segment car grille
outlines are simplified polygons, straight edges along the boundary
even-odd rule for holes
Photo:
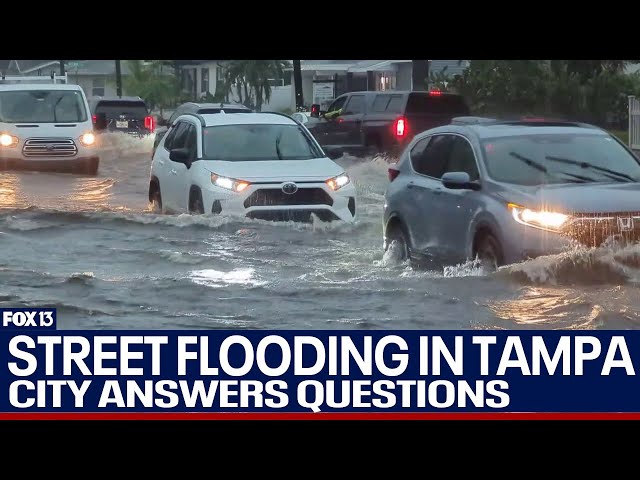
[[[259,189],[252,193],[244,202],[244,207],[248,208],[256,206],[277,206],[300,205],[324,205],[333,206],[333,200],[329,194],[320,188],[301,188],[293,194],[286,194],[279,188],[272,188],[268,189]]]
[[[66,157],[75,156],[77,153],[77,147],[74,141],[69,138],[30,138],[25,141],[22,151],[25,157]]]
[[[564,234],[585,245],[592,246],[598,246],[612,238],[625,241],[630,241],[634,242],[640,240],[640,212],[615,212],[613,213],[581,214],[573,215],[573,219],[563,230]]]
[[[313,222],[313,216],[317,217],[320,221],[327,222],[335,221],[340,219],[334,213],[328,210],[308,210],[282,210],[260,211],[254,211],[247,214],[248,218],[268,221],[281,222],[291,221],[304,223]]]

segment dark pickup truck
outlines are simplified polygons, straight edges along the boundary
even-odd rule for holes
[[[469,115],[469,108],[462,96],[438,91],[363,91],[344,94],[335,99],[326,112],[320,113],[317,104],[312,109],[311,119],[305,125],[323,147],[354,154],[379,153],[395,154],[417,134],[428,129],[448,124],[452,118]]]
[[[118,132],[143,137],[154,133],[155,129],[155,118],[151,116],[145,103],[140,97],[95,97],[90,101],[90,105],[94,126],[94,130],[98,132]]]

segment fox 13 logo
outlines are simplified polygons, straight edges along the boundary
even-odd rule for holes
[[[7,330],[46,329],[56,329],[56,309],[29,309],[17,308],[15,309],[0,309],[1,323],[1,330]]]

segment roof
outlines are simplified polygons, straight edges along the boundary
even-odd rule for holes
[[[352,73],[365,73],[369,71],[396,71],[399,64],[407,63],[411,63],[413,60],[301,60],[301,71],[342,71]],[[443,72],[449,75],[461,74],[468,66],[468,60],[429,60],[430,64],[430,72],[439,73]]]
[[[197,109],[214,109],[225,108],[234,108],[238,109],[242,108],[243,109],[250,110],[249,108],[241,104],[229,103],[209,103],[191,102],[187,102],[184,104],[179,106],[178,109],[187,105],[192,106]]]
[[[442,73],[448,76],[461,75],[468,67],[468,61],[464,60],[431,60],[429,68],[431,73],[437,74],[438,73]]]
[[[115,75],[115,60],[76,60],[78,61],[68,61],[65,67],[66,71],[70,74],[83,76],[84,75]],[[127,60],[124,60],[120,62],[121,64],[121,74],[126,75],[130,74],[130,71]],[[77,69],[74,65],[74,62],[78,64]]]
[[[521,135],[544,134],[557,134],[561,133],[579,135],[609,135],[605,131],[592,125],[575,122],[565,122],[557,121],[546,123],[547,122],[533,121],[529,122],[525,121],[518,122],[514,121],[504,121],[486,119],[477,123],[459,124],[454,123],[429,130],[430,133],[449,132],[468,133],[469,129],[482,139],[517,136]],[[473,117],[465,117],[470,119]]]
[[[124,96],[120,97],[116,96],[105,96],[101,97],[93,97],[92,100],[94,102],[104,101],[115,102],[121,101],[126,102],[143,102],[142,98],[138,96]]]
[[[57,90],[78,91],[82,91],[81,86],[72,84],[60,84],[46,83],[32,84],[18,83],[16,84],[0,84],[0,91],[14,91],[37,90]]]
[[[235,113],[225,114],[221,113],[215,114],[205,114],[201,115],[205,122],[206,126],[238,125],[263,124],[288,125],[297,125],[297,123],[291,118],[283,114],[261,112],[263,113],[251,113],[233,114]]]

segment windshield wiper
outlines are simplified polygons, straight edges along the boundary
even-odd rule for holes
[[[522,161],[526,164],[546,174],[551,176],[559,174],[566,175],[574,178],[573,183],[582,183],[595,182],[595,179],[562,171],[554,172],[550,172],[545,166],[540,163],[536,161],[523,156],[515,152],[510,152],[510,155]]]
[[[542,172],[547,173],[548,173],[548,169],[543,165],[540,163],[528,158],[521,155],[515,152],[511,152],[508,154],[520,160],[526,164]]]
[[[602,172],[603,172],[603,175],[614,180],[621,181],[620,178],[624,178],[630,182],[635,182],[636,180],[632,177],[624,173],[609,169],[604,167],[600,167],[592,164],[588,162],[580,161],[575,160],[566,158],[551,156],[544,157],[548,160],[579,166],[584,169],[588,168]]]

